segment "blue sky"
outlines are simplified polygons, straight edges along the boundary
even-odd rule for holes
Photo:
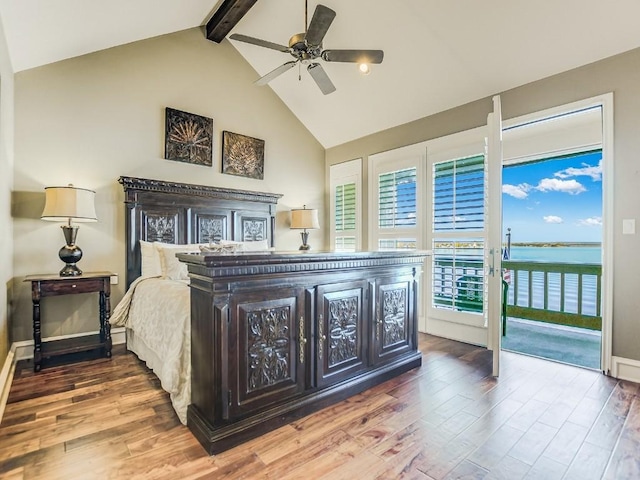
[[[600,242],[602,238],[602,183],[601,152],[508,167],[503,169],[503,238],[507,228],[511,228],[512,242],[544,242],[561,241]]]

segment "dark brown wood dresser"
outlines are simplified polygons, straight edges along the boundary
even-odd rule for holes
[[[192,385],[191,404],[188,411],[188,426],[210,454],[219,452],[421,365],[421,355],[417,348],[417,282],[426,253],[414,251],[346,252],[273,252],[226,254],[178,254],[179,259],[187,264],[191,281],[191,331]]]

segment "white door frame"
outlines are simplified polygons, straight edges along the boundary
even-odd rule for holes
[[[602,146],[603,172],[602,178],[603,200],[602,210],[603,214],[602,263],[602,333],[601,370],[608,375],[611,369],[612,359],[613,278],[614,228],[614,206],[613,185],[614,163],[614,103],[613,92],[570,103],[503,121],[503,129],[515,127],[546,118],[569,113],[594,107],[602,107]]]

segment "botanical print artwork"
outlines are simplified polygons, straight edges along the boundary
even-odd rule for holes
[[[262,140],[226,131],[223,131],[223,138],[222,167],[222,173],[241,176],[258,179],[264,179],[264,154],[265,142]]]
[[[213,119],[173,109],[166,107],[165,158],[167,159],[208,166],[212,166]]]

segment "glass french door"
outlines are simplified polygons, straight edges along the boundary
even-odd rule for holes
[[[428,183],[431,191],[427,198],[427,207],[432,217],[427,233],[427,244],[433,252],[427,270],[427,309],[428,321],[437,326],[435,333],[471,343],[484,343],[494,351],[494,376],[499,372],[501,296],[501,171],[502,165],[501,140],[500,100],[497,96],[494,100],[494,112],[489,115],[487,129],[454,136],[446,147],[428,146]]]

